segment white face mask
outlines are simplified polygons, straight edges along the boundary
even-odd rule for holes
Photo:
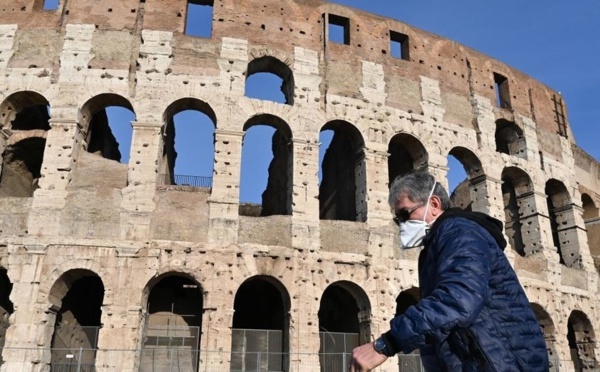
[[[435,188],[436,182],[434,182],[434,185],[430,193],[426,202],[426,207],[424,215],[423,220],[408,220],[399,224],[400,230],[400,239],[403,250],[404,249],[414,248],[420,246],[429,229],[429,224],[425,221],[428,211],[429,205],[429,201],[432,195]]]

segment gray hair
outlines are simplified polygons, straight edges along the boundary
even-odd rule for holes
[[[442,210],[446,210],[451,207],[450,200],[446,191],[442,185],[436,181],[433,175],[425,171],[413,171],[407,174],[399,176],[395,179],[390,187],[388,204],[393,208],[395,208],[395,204],[399,196],[405,193],[410,201],[417,203],[426,203],[435,182],[435,188],[433,192],[441,201]]]

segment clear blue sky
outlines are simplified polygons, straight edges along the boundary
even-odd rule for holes
[[[562,93],[568,107],[568,116],[577,144],[596,159],[600,159],[600,6],[600,0],[545,0],[541,2],[506,0],[499,2],[480,0],[373,0],[331,0],[333,2],[403,21],[411,25],[456,41],[504,62]],[[210,176],[212,171],[212,123],[203,114],[186,112],[175,117],[177,127],[176,144],[178,152],[175,174]],[[268,127],[256,127],[247,132],[244,142],[240,201],[260,202],[260,196],[266,185],[268,164],[272,158],[270,140],[273,130]],[[283,95],[269,96],[260,91],[267,85],[270,91],[278,92],[279,82],[257,73],[247,80],[247,96],[283,102]],[[466,176],[459,163],[449,157],[449,176],[451,189]],[[133,115],[125,115],[123,110],[116,110],[114,115],[126,123],[133,119]],[[121,139],[116,133],[122,149],[129,149],[128,139]],[[204,11],[206,7],[198,6],[191,11]],[[205,36],[210,30],[199,30],[200,35]],[[123,161],[127,161],[127,150],[123,150]],[[207,22],[193,22],[194,25],[207,25]],[[195,139],[203,138],[200,147]],[[322,142],[328,143],[323,136]]]

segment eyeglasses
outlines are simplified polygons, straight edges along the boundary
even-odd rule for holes
[[[400,210],[396,212],[395,216],[393,218],[394,223],[399,226],[400,223],[403,222],[407,221],[410,217],[410,216],[415,210],[424,205],[424,203],[421,203],[410,209],[400,209]]]

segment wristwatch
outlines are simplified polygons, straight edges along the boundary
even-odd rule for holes
[[[381,336],[374,341],[373,346],[376,352],[383,355],[388,356],[389,356],[389,351],[385,342]]]

